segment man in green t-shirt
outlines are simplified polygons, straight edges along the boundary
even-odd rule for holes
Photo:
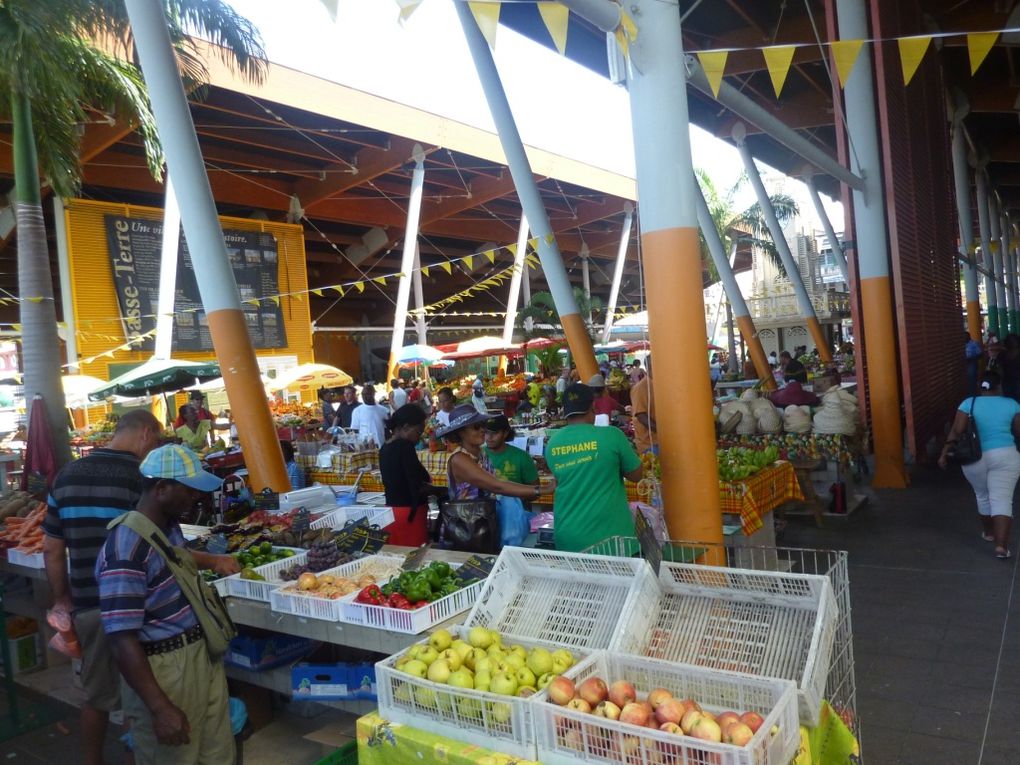
[[[505,414],[492,418],[485,424],[485,452],[489,459],[496,477],[502,480],[522,484],[539,485],[539,478],[535,462],[528,453],[507,442],[514,438],[514,432]]]
[[[558,550],[577,552],[611,536],[635,536],[633,518],[628,505],[623,479],[637,481],[642,478],[642,464],[626,437],[617,427],[594,427],[594,394],[589,386],[577,383],[569,386],[562,397],[567,426],[553,432],[546,443],[545,459],[556,480],[554,512],[555,543]]]

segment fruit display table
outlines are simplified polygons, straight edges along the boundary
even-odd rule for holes
[[[533,761],[520,759],[445,737],[420,729],[385,720],[376,713],[370,713],[357,720],[356,730],[358,749],[358,761],[360,765],[389,765],[441,763],[448,765],[539,765]]]
[[[782,461],[765,468],[744,480],[730,483],[720,482],[720,490],[722,513],[740,514],[742,531],[749,536],[763,527],[763,516],[771,512],[787,501],[804,499],[795,471],[791,463]]]
[[[775,434],[741,435],[733,434],[723,435],[718,442],[719,449],[737,446],[759,449],[775,445],[780,451],[780,456],[791,461],[803,461],[822,458],[841,464],[852,463],[861,452],[860,438],[834,434],[807,434],[779,433]]]

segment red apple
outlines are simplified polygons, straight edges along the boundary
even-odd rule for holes
[[[723,736],[722,740],[724,743],[731,744],[738,746],[744,746],[753,738],[754,734],[750,727],[743,723],[739,722],[732,722],[723,729]]]
[[[634,686],[629,682],[620,680],[613,683],[609,688],[608,699],[622,709],[631,703],[636,701],[637,695]]]
[[[687,708],[689,710],[693,709],[698,711],[702,711],[701,706],[697,702],[692,699],[683,699],[683,702]]]
[[[657,688],[648,693],[647,701],[652,705],[653,709],[657,709],[663,703],[673,698],[671,693],[667,690],[663,688]]]
[[[701,717],[688,732],[691,736],[699,739],[714,742],[721,742],[722,734],[718,724],[713,720],[706,717]]]
[[[592,706],[582,698],[576,697],[569,700],[565,706],[569,709],[580,712],[588,713],[592,713]]]
[[[693,709],[688,709],[681,720],[680,724],[685,733],[689,734],[696,723],[701,720],[704,716],[701,710]]]
[[[742,714],[738,720],[749,727],[755,734],[764,722],[764,718],[756,712],[749,711]]]
[[[553,679],[547,686],[547,692],[550,699],[553,703],[564,706],[576,696],[576,689],[574,683],[570,679],[560,675]]]
[[[620,719],[621,709],[613,703],[607,700],[604,700],[598,704],[592,712],[597,716],[612,720]]]
[[[740,716],[736,712],[730,711],[726,711],[716,716],[716,721],[724,731],[730,723],[739,722]]]
[[[664,722],[659,726],[659,730],[668,733],[679,735],[683,735],[683,730],[679,725],[673,722]]]
[[[655,708],[655,716],[659,723],[670,723],[679,724],[688,710],[681,701],[671,698]]]
[[[650,716],[654,716],[654,709],[652,705],[647,701],[637,701],[633,703],[638,703],[647,710]]]
[[[577,729],[571,729],[566,732],[563,738],[563,745],[569,748],[580,752],[584,750],[584,743],[581,731]]]
[[[647,724],[649,717],[649,712],[645,707],[637,703],[631,702],[622,707],[620,717],[621,722],[627,723],[643,727]]]
[[[595,677],[591,677],[582,682],[577,689],[577,694],[594,708],[607,699],[608,695],[608,690],[606,684],[601,678]]]

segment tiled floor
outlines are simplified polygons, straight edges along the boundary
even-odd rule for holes
[[[875,492],[870,504],[847,520],[832,520],[821,530],[799,520],[788,525],[780,545],[848,550],[856,657],[857,708],[863,728],[864,761],[872,765],[1018,765],[1020,753],[1020,598],[1014,599],[1018,556],[1005,562],[994,559],[991,545],[980,538],[972,494],[958,470],[944,473],[936,469],[916,468],[910,490]],[[336,718],[350,725],[352,718],[332,712],[311,720],[284,714],[245,745],[245,765],[285,762],[296,765],[316,762],[322,747],[301,737]],[[0,745],[0,761],[8,764],[77,761],[76,714],[68,710],[65,735],[52,725]],[[123,762],[119,747],[110,741],[110,764]]]

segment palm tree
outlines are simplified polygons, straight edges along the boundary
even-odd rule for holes
[[[53,430],[58,466],[70,458],[65,426],[64,398],[61,386],[60,350],[39,179],[40,168],[55,193],[71,197],[80,185],[79,129],[95,110],[117,114],[118,118],[136,124],[143,141],[150,170],[160,179],[163,161],[141,74],[133,63],[130,27],[122,0],[2,0],[0,8],[0,70],[0,116],[12,120],[15,181],[14,205],[18,232],[18,266],[25,397],[43,396]],[[195,82],[206,72],[188,33],[199,35],[222,47],[225,59],[247,77],[259,78],[264,70],[264,52],[257,30],[222,0],[163,0],[183,76]],[[112,54],[96,42],[110,39],[123,55]]]
[[[516,325],[523,333],[526,347],[528,341],[541,337],[564,335],[562,324],[552,295],[548,292],[537,292],[532,295],[530,302],[518,312]],[[580,288],[574,286],[573,291],[575,301],[589,337],[595,342],[597,330],[592,315],[605,309],[602,302],[598,297],[590,297]],[[558,343],[537,351],[532,351],[547,372],[553,374],[559,371],[560,365],[559,351],[566,343]],[[527,322],[531,319],[531,329]]]

